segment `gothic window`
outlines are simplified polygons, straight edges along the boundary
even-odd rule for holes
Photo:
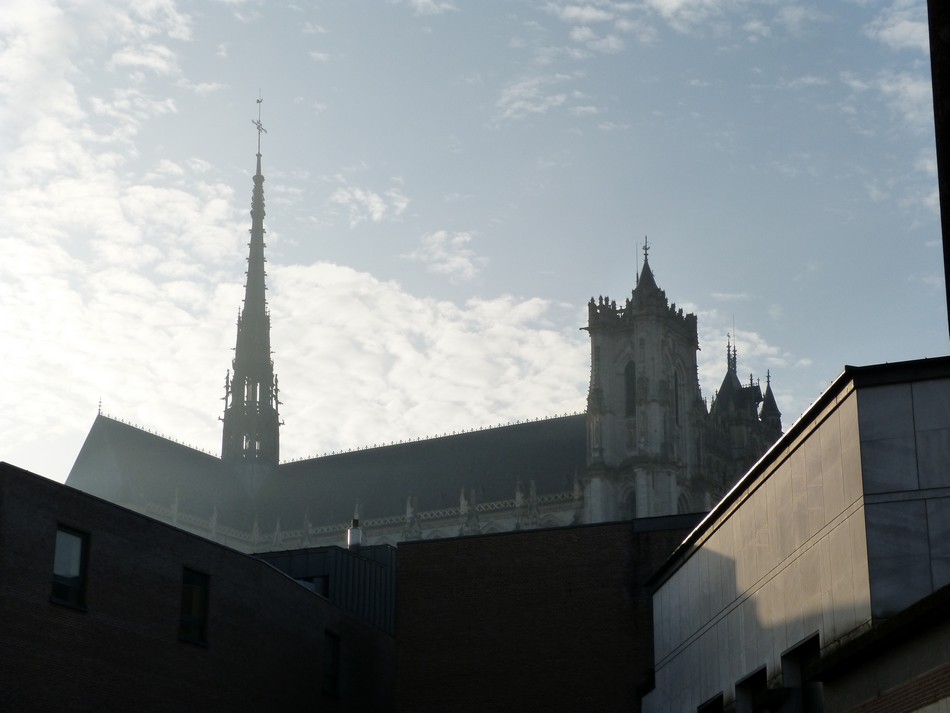
[[[622,513],[621,517],[624,519],[631,519],[636,518],[637,514],[636,509],[636,503],[637,499],[635,490],[631,489],[624,498],[622,506]]]
[[[635,416],[636,412],[636,371],[634,361],[629,361],[626,366],[624,372],[625,404],[625,416],[629,418]]]
[[[681,422],[681,409],[680,394],[678,373],[674,371],[673,378],[673,388],[674,410],[675,422],[678,427]]]
[[[678,498],[677,505],[677,514],[683,514],[691,512],[690,504],[689,499],[686,493],[681,493]]]

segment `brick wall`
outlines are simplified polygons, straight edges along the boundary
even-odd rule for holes
[[[512,710],[576,711],[580,710],[621,711],[639,710],[639,687],[652,673],[652,607],[644,582],[697,522],[694,515],[621,523],[550,529],[399,544],[397,583],[397,710],[409,712]]]
[[[388,710],[391,706],[394,644],[392,638],[334,607],[267,564],[5,464],[0,464],[0,710],[35,711],[171,710],[254,711],[305,708],[312,710]],[[85,612],[50,602],[55,535],[60,524],[89,534],[88,581]],[[206,647],[178,640],[183,566],[211,576]],[[326,629],[340,637],[340,697],[324,696],[322,661]]]

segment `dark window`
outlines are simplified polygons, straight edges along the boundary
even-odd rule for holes
[[[636,412],[636,372],[634,362],[632,361],[627,363],[624,372],[625,402],[625,416],[629,418],[635,416]]]
[[[51,601],[79,608],[85,608],[86,575],[88,554],[88,534],[60,527],[56,534]]]
[[[716,696],[697,707],[697,713],[723,713],[724,709],[724,701],[723,694],[719,692]]]
[[[782,710],[794,713],[820,713],[824,710],[822,682],[811,678],[811,674],[820,659],[820,648],[819,637],[816,633],[783,654],[781,659],[782,665],[782,683],[785,696]]]
[[[184,567],[183,573],[181,600],[181,611],[179,639],[193,643],[206,644],[209,590],[209,575],[189,569]]]
[[[340,655],[340,639],[338,634],[329,631],[325,631],[323,663],[323,692],[333,697],[337,697],[339,693]]]
[[[772,704],[776,702],[771,699],[768,683],[766,666],[764,665],[741,681],[737,682],[735,687],[736,703],[735,709],[736,713],[765,713],[773,708]]]

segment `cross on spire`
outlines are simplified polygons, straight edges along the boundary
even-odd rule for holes
[[[258,117],[256,120],[252,119],[252,124],[257,128],[258,134],[258,149],[257,153],[260,157],[261,143],[261,133],[267,133],[267,130],[263,126],[261,120],[261,105],[263,100],[260,96],[256,101],[258,108]]]

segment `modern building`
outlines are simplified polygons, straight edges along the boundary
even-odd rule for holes
[[[645,712],[718,711],[950,711],[950,627],[947,604],[950,594],[950,356],[932,359],[864,367],[848,367],[810,409],[728,493],[682,543],[655,576],[654,615],[655,687],[644,699]]]
[[[395,643],[391,634],[364,618],[347,612],[267,563],[95,497],[0,462],[0,709],[7,711],[168,711],[172,710],[235,711],[292,710],[303,705],[318,711],[390,711],[393,705]]]
[[[702,516],[687,514],[620,522],[399,543],[397,586],[397,710],[411,713],[506,711],[578,711],[627,712],[635,710],[653,669],[651,592],[645,583]]]
[[[247,280],[239,317],[233,362],[226,375],[220,459],[100,414],[95,421],[66,482],[70,485],[245,552],[340,544],[351,518],[360,518],[366,544],[393,544],[402,541],[590,523],[707,510],[781,433],[781,418],[768,379],[764,393],[757,382],[739,383],[735,347],[727,345],[726,377],[710,408],[700,393],[696,366],[697,318],[670,304],[654,278],[646,246],[636,287],[621,305],[606,297],[590,300],[588,326],[592,348],[588,412],[290,462],[280,462],[280,391],[271,354],[270,317],[265,297],[264,180],[259,142],[253,182]]]

